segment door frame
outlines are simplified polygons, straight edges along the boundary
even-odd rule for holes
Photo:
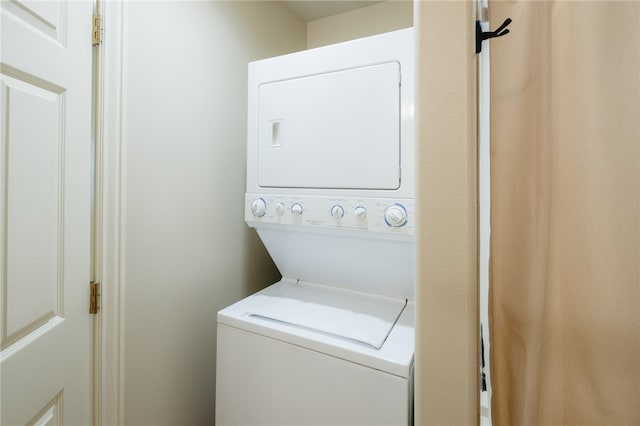
[[[95,317],[94,376],[94,425],[124,425],[125,313],[125,276],[126,146],[127,48],[126,44],[127,2],[97,0],[102,5],[103,40],[99,55],[97,140],[100,147],[97,153],[101,170],[101,190],[99,206],[101,239],[99,243],[100,281],[102,285],[102,312]],[[462,130],[451,128],[444,133],[459,144],[456,148],[441,149],[442,133],[426,128],[425,122],[420,124],[425,137],[436,135],[427,152],[441,154],[423,160],[439,172],[438,164],[449,164],[452,159],[456,166],[449,176],[464,183],[467,192],[461,190],[459,196],[442,198],[445,191],[425,178],[422,188],[424,197],[454,211],[464,208],[464,214],[444,216],[432,210],[421,219],[427,224],[460,230],[448,244],[449,250],[422,240],[422,249],[431,253],[458,253],[454,260],[460,262],[460,271],[452,275],[446,270],[452,259],[441,262],[438,255],[430,264],[442,264],[437,270],[422,271],[423,282],[437,282],[443,275],[456,288],[447,291],[446,300],[455,302],[463,310],[465,306],[478,306],[477,245],[478,232],[476,218],[477,210],[468,208],[468,202],[477,207],[476,151],[463,151],[476,144],[476,81],[468,82],[468,78],[475,75],[475,61],[466,58],[455,66],[463,67],[452,76],[449,66],[439,66],[432,70],[430,80],[443,82],[462,96],[453,105],[466,119]],[[469,311],[456,322],[462,332],[453,340],[440,332],[443,315],[438,315],[439,309],[430,310],[428,306],[421,306],[420,312],[428,329],[418,330],[420,337],[433,336],[432,342],[440,342],[463,349],[455,359],[440,356],[442,351],[417,354],[422,377],[434,377],[449,385],[439,391],[444,401],[463,401],[459,417],[479,419],[478,389],[477,385],[478,359],[477,347],[478,313]],[[475,15],[476,3],[454,4],[415,2],[414,7],[416,39],[430,41],[426,49],[435,46],[438,53],[449,46],[469,48],[472,42],[470,29],[441,47],[431,35],[438,34],[451,17],[470,18]],[[439,409],[429,412],[434,405],[416,399],[418,418],[435,418],[450,406],[441,403]],[[429,119],[429,124],[443,117],[445,123],[453,112],[441,110],[438,101],[423,95],[432,93],[424,90],[419,94],[427,99],[422,106],[430,111],[443,111],[437,117]],[[434,16],[433,12],[449,12],[442,25],[430,27],[424,16]],[[439,300],[441,287],[434,285],[420,290],[428,300]],[[450,371],[453,366],[459,370],[458,379],[451,384],[451,377],[437,372]],[[418,387],[417,392],[429,402],[427,387]],[[474,172],[472,177],[468,173],[469,168]],[[424,15],[417,13],[424,8]]]
[[[94,425],[115,425],[124,424],[124,282],[125,260],[124,246],[125,194],[125,101],[126,92],[125,69],[126,46],[125,42],[126,2],[97,0],[96,8],[102,19],[102,43],[95,53],[95,104],[96,148],[95,152],[96,170],[96,235],[95,260],[96,280],[101,283],[101,311],[94,318]]]

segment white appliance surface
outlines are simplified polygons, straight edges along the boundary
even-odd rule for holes
[[[414,208],[413,29],[408,29],[249,63],[248,94],[247,175],[245,221],[255,228],[284,279],[218,312],[216,384],[216,423],[220,425],[408,425],[412,423],[414,336],[413,274],[414,266]]]
[[[407,304],[406,300],[383,298],[365,294],[357,294],[339,289],[298,282],[294,284],[282,283],[278,296],[263,294],[255,295],[256,305],[249,311],[249,315],[280,322],[317,332],[365,344],[377,349],[381,348],[395,323]]]
[[[265,187],[296,188],[396,189],[400,186],[400,64],[396,61],[259,84],[258,139],[258,186]]]
[[[253,62],[248,67],[247,193],[345,196],[413,198],[414,184],[414,73],[413,28],[383,34]]]
[[[413,300],[414,243],[397,234],[394,238],[372,238],[377,234],[342,231],[319,230],[312,227],[303,230],[299,227],[284,231],[274,226],[261,225],[257,229],[259,235],[284,278],[325,285],[399,299]]]
[[[392,235],[399,240],[408,240],[397,237],[414,235],[414,200],[410,198],[399,198],[361,197],[344,194],[335,194],[331,196],[306,195],[300,194],[293,195],[273,194],[265,192],[245,193],[245,220],[250,226],[258,228],[263,224],[304,226],[308,229],[325,229],[366,231],[370,233]],[[386,214],[389,208],[398,207],[402,208],[406,216],[406,222],[400,227],[391,227],[387,221]],[[264,214],[256,216],[252,210],[252,205],[257,200],[264,204]],[[292,211],[293,206],[298,206],[302,211],[298,215]],[[334,209],[339,209],[338,214],[334,214]]]
[[[216,425],[261,426],[399,426],[412,424],[412,380],[312,350],[308,347],[268,337],[224,324],[219,324],[217,353],[218,365],[216,376]]]
[[[218,323],[246,330],[253,333],[307,348],[311,350],[408,379],[413,362],[414,346],[414,312],[412,303],[399,300],[379,298],[326,286],[303,284],[290,280],[285,279],[218,312]],[[300,315],[286,314],[288,321],[279,321],[252,314],[264,308],[265,302],[278,304],[279,300],[287,304],[286,293],[294,287],[299,303],[304,304],[307,296],[319,305],[314,308],[316,313],[323,312],[328,314],[333,310],[342,310],[341,314],[352,318],[367,314],[372,317],[370,324],[374,324],[379,330],[388,330],[386,322],[394,315],[397,309],[402,310],[380,349],[368,344],[340,336],[347,333],[357,334],[361,331],[358,327],[341,324],[339,317],[325,317],[328,327],[335,329],[335,333],[321,332],[309,327],[298,325],[309,321],[306,313],[298,311]],[[345,301],[362,299],[354,303],[349,313],[349,307],[344,305]],[[312,293],[301,289],[313,289]],[[345,331],[348,327],[352,327],[352,331]],[[315,324],[320,322],[317,317]],[[363,308],[362,313],[357,308]]]

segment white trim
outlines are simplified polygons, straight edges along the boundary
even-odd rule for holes
[[[103,58],[101,71],[103,76],[102,116],[102,164],[103,168],[102,245],[102,350],[101,416],[99,425],[115,425],[124,424],[124,230],[124,202],[125,198],[124,179],[124,148],[125,122],[124,118],[125,78],[125,58],[126,52],[124,37],[126,4],[120,1],[109,1],[104,3],[103,12]]]
[[[104,58],[102,46],[94,46],[92,54],[92,76],[93,134],[93,180],[92,221],[91,282],[102,283],[102,270],[103,236],[102,229],[103,205],[103,158],[102,153],[104,130],[102,117],[103,83],[103,73],[102,66]],[[92,420],[93,425],[99,425],[102,412],[102,386],[103,358],[102,354],[103,342],[102,324],[103,320],[102,315],[99,313],[93,316],[92,325],[93,353],[92,376],[93,383]],[[102,13],[103,0],[94,0],[94,9],[93,13],[98,15]]]
[[[479,308],[480,315],[479,323],[482,328],[482,338],[484,343],[485,379],[487,386],[487,392],[480,392],[480,426],[491,426],[492,422],[491,407],[491,391],[489,323],[489,285],[490,243],[491,226],[490,219],[491,184],[490,176],[490,42],[485,42],[479,55],[478,70],[478,186],[479,220]],[[488,0],[478,0],[479,15],[482,15],[482,8],[488,8]],[[489,22],[481,22],[483,31],[489,31]]]

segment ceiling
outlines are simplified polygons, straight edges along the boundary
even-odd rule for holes
[[[379,0],[285,0],[283,2],[292,12],[305,21],[310,21],[341,13],[368,6],[382,2]]]

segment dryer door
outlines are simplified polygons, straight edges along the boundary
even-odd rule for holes
[[[400,64],[396,61],[266,83],[259,85],[258,133],[258,186],[265,187],[348,189],[397,189],[400,185],[400,125],[401,111],[400,88]]]

